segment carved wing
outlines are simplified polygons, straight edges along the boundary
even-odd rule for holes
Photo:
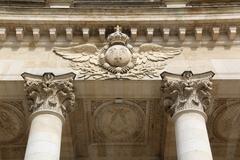
[[[139,47],[137,63],[138,65],[143,64],[144,64],[150,61],[151,62],[159,62],[164,61],[170,58],[172,58],[177,55],[181,53],[182,51],[182,49],[170,47],[163,47],[159,45],[150,43],[146,43],[148,44],[144,44]]]
[[[94,44],[84,44],[82,45],[78,45],[78,46],[62,48],[56,47],[52,50],[58,55],[59,55],[65,59],[67,59],[73,62],[78,62],[82,63],[84,62],[88,62],[95,65],[98,65],[97,54],[99,50],[98,49]]]

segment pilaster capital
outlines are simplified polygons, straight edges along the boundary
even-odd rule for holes
[[[53,73],[45,73],[41,76],[27,73],[23,73],[22,76],[24,78],[25,82],[24,81],[24,86],[26,93],[26,99],[29,106],[29,111],[32,112],[32,116],[37,115],[43,113],[49,113],[57,115],[60,119],[64,120],[66,113],[70,112],[72,109],[75,102],[75,97],[73,85],[73,81],[75,77],[75,73],[70,73],[62,75],[55,76]]]
[[[163,72],[161,76],[163,80],[162,90],[164,94],[164,106],[166,110],[172,117],[181,112],[186,111],[197,111],[203,113],[208,107],[210,103],[211,98],[212,82],[210,81],[214,75],[214,73],[212,72],[207,72],[199,74],[194,74],[190,71],[185,71],[182,75],[172,74],[173,73]]]

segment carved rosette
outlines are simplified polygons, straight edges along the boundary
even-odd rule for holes
[[[27,102],[29,106],[29,111],[33,113],[33,114],[45,112],[51,112],[64,119],[66,115],[66,113],[71,111],[73,107],[75,100],[74,90],[73,85],[73,81],[75,77],[75,73],[70,73],[63,75],[56,76],[52,73],[44,73],[43,76],[34,75],[27,73],[23,73],[22,76],[24,78],[25,82],[24,86],[26,92]]]
[[[186,71],[181,75],[176,75],[171,73],[163,72],[161,76],[163,80],[162,90],[164,94],[164,105],[166,110],[172,117],[181,112],[190,110],[199,111],[202,113],[207,109],[210,104],[211,97],[212,83],[210,80],[214,75],[214,73],[212,72],[208,72],[200,74],[195,74],[195,75],[190,71]]]

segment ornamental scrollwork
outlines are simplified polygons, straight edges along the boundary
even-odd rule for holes
[[[73,80],[75,76],[75,74],[71,73],[63,75],[57,76],[51,73],[44,73],[43,76],[39,76],[26,73],[23,73],[22,75],[25,81],[24,86],[26,92],[27,102],[29,106],[29,111],[35,113],[35,112],[44,111],[52,111],[60,114],[64,116],[66,115],[66,113],[71,111],[73,107],[75,101],[75,97],[73,87]]]
[[[212,83],[210,80],[213,77],[214,73],[212,72],[208,72],[200,74],[195,74],[195,75],[190,71],[186,71],[181,75],[177,75],[165,72],[164,71],[161,75],[163,79],[163,81],[162,90],[164,94],[164,105],[167,112],[172,116],[178,112],[185,110],[191,109],[195,110],[204,111],[207,109],[210,104],[211,97]]]
[[[71,61],[71,66],[73,70],[77,71],[78,79],[82,79],[86,80],[91,79],[128,79],[159,78],[160,73],[164,68],[166,64],[166,60],[180,54],[182,51],[182,49],[169,47],[163,47],[159,45],[151,43],[142,44],[138,49],[134,48],[129,42],[129,36],[121,32],[121,27],[117,26],[116,31],[108,36],[106,45],[99,50],[96,45],[92,44],[86,44],[70,47],[63,48],[55,47],[52,51],[63,58]]]

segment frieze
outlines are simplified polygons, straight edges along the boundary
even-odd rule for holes
[[[72,69],[77,72],[77,78],[86,80],[107,79],[142,79],[146,78],[151,79],[156,78],[160,78],[160,73],[166,65],[166,61],[171,58],[182,53],[182,49],[179,48],[163,47],[159,45],[151,43],[142,44],[138,49],[134,49],[130,44],[128,35],[121,32],[121,29],[118,25],[115,32],[109,35],[107,39],[107,44],[103,48],[99,49],[93,44],[85,44],[72,47],[62,48],[54,48],[53,52],[65,59],[70,60]]]

